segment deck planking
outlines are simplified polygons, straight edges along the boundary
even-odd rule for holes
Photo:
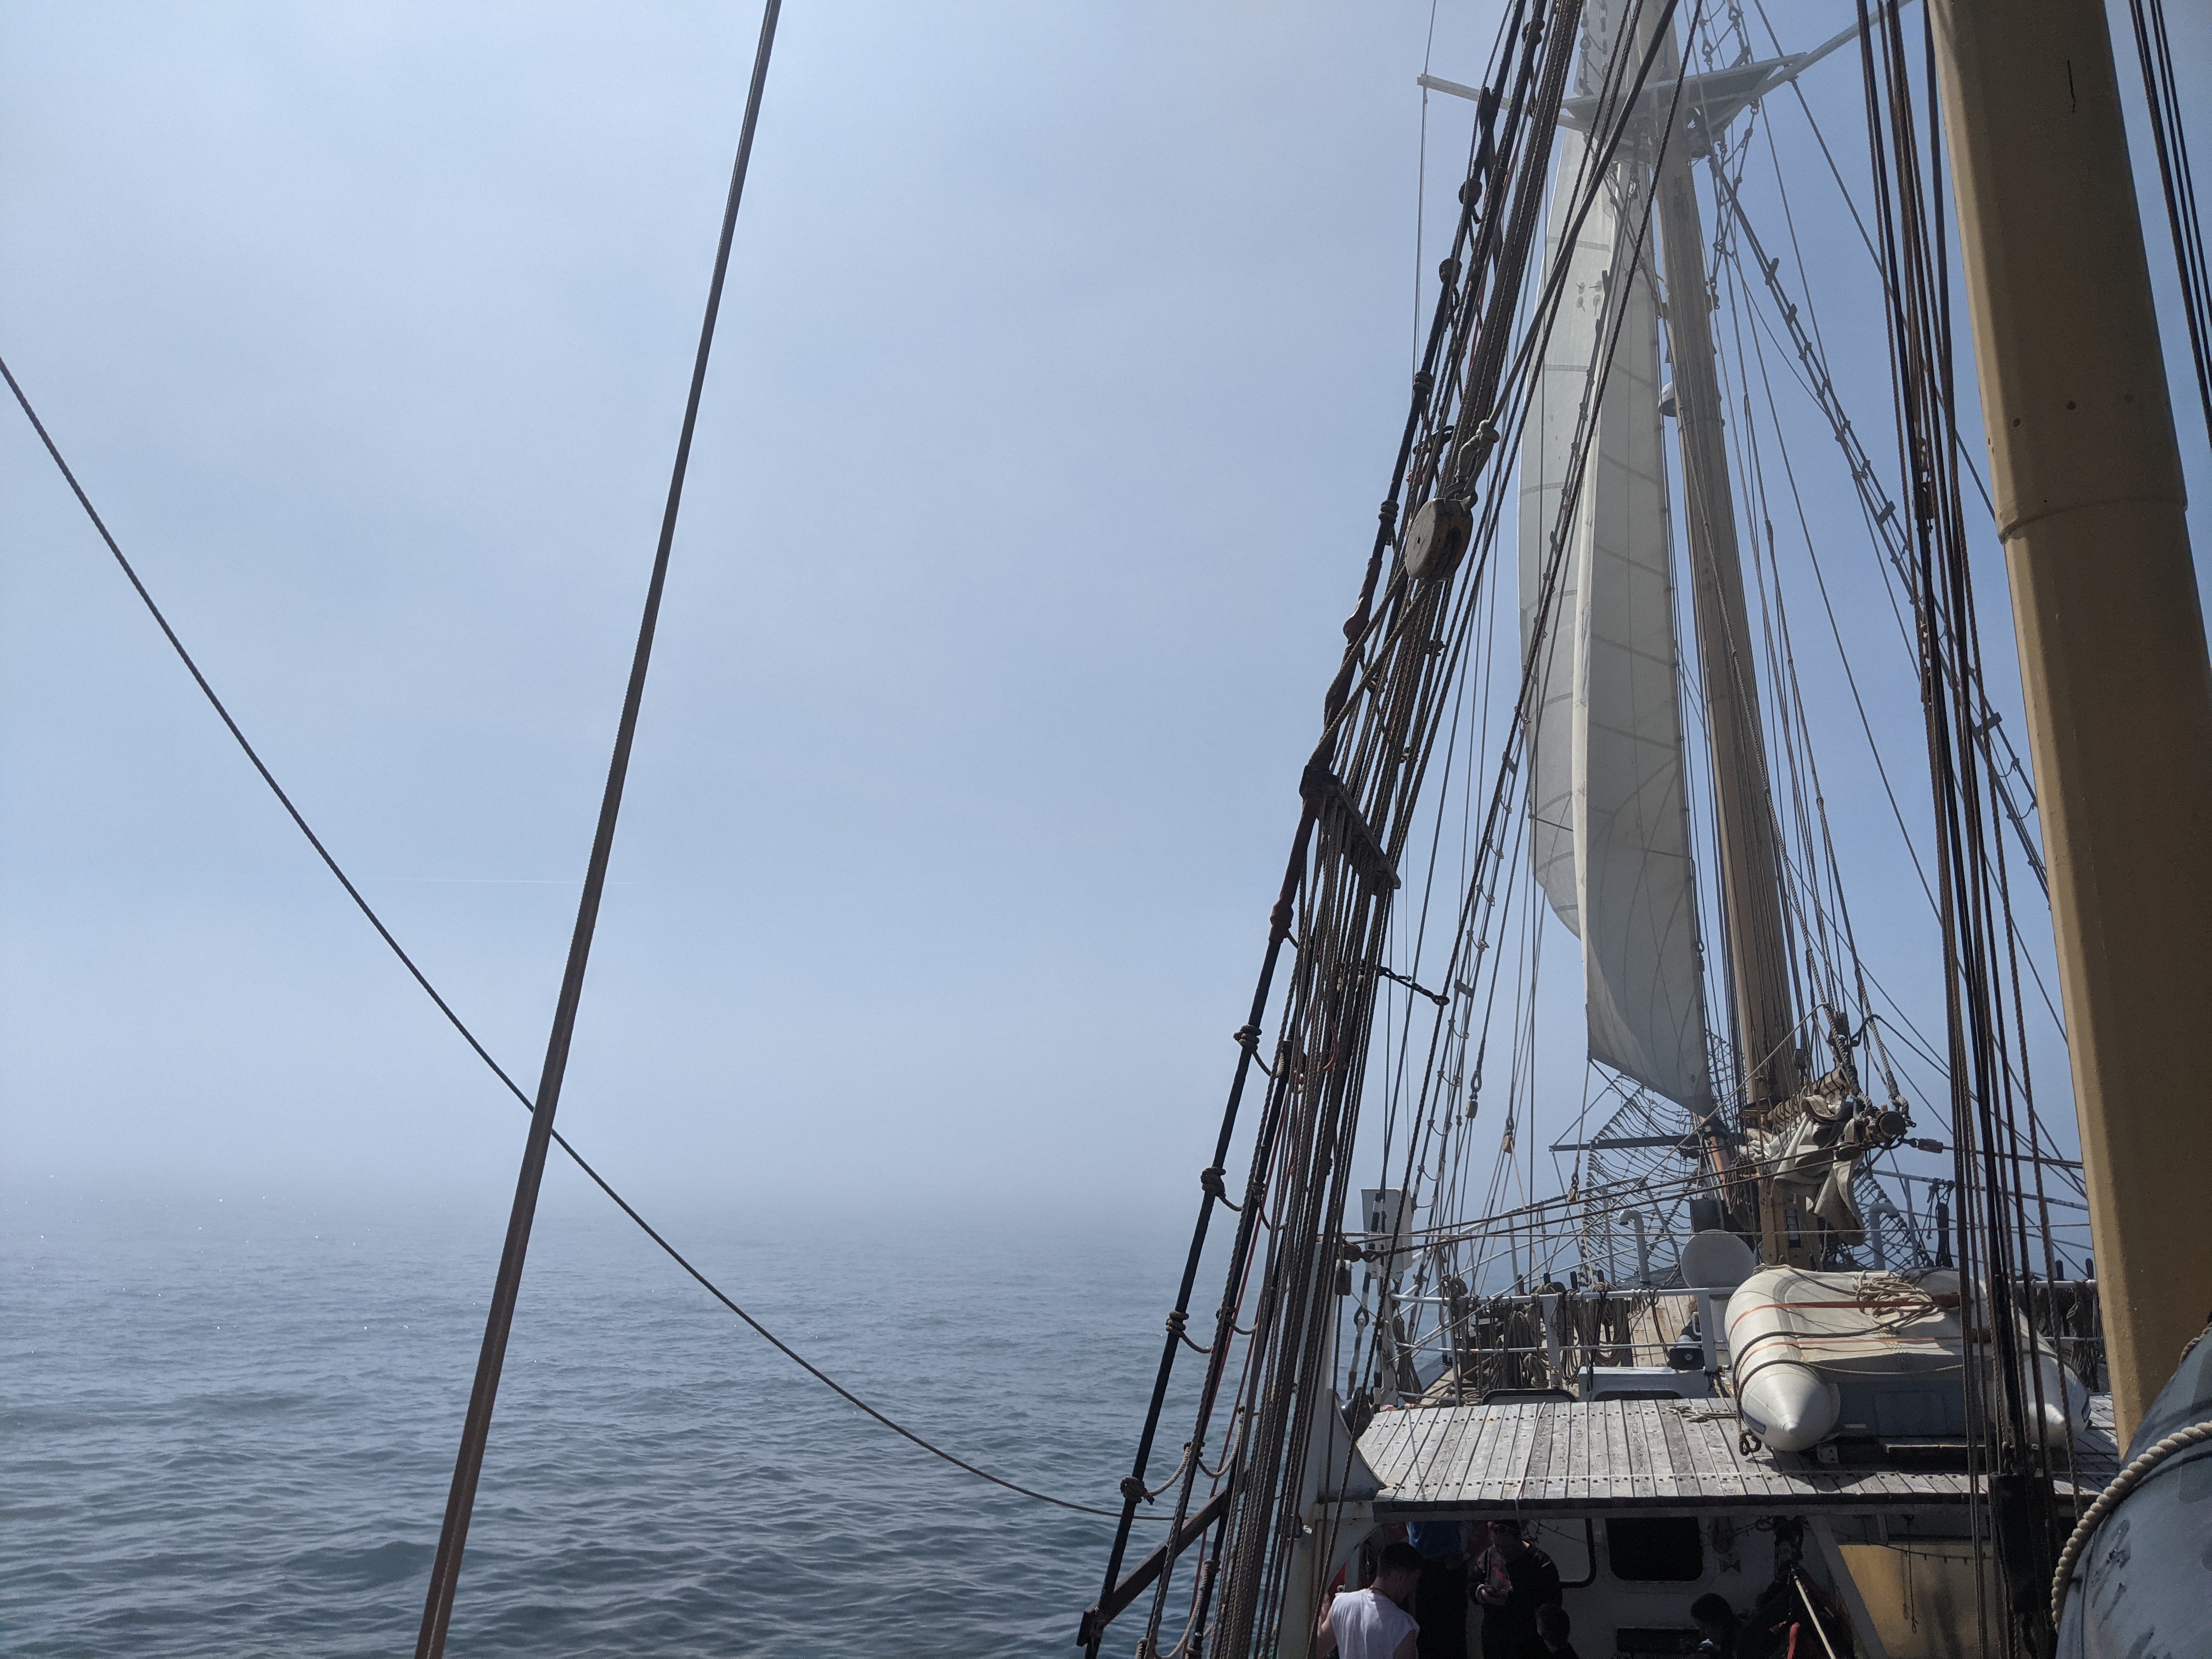
[[[1816,1510],[1891,1510],[1948,1507],[1966,1503],[1979,1479],[1963,1471],[1826,1466],[1790,1454],[1741,1450],[1735,1413],[1725,1400],[1614,1400],[1585,1401],[1544,1400],[1401,1408],[1379,1413],[1359,1440],[1360,1451],[1382,1482],[1375,1506],[1378,1516],[1498,1509],[1563,1512],[1597,1510],[1682,1510],[1734,1508],[1761,1512]],[[2075,1476],[2058,1479],[2062,1492],[2096,1491],[2116,1473],[2117,1455],[2094,1426],[2083,1436],[2085,1455]]]

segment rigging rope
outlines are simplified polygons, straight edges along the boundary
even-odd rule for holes
[[[2164,197],[2182,289],[2182,301],[2209,437],[2212,435],[2212,269],[2209,270],[2181,115],[2181,104],[2166,29],[2163,0],[2129,0]]]
[[[1911,562],[1911,548],[1897,513],[1842,405],[1820,347],[1799,321],[1799,311],[1780,283],[1779,258],[1768,257],[1741,204],[1739,194],[1716,169],[1717,196],[1741,232],[1803,368],[1799,381],[1819,407],[1843,452],[1864,514],[1879,546],[1902,579],[1917,612],[1923,611]],[[2032,781],[1991,709],[1985,689],[1977,681],[1969,688],[1982,715],[1972,726],[1974,740],[1988,759],[1991,786],[2014,828],[2025,857],[2047,896],[2048,878],[2034,830],[2027,820],[2035,805]],[[2014,799],[2011,779],[2019,778],[2029,798],[2024,809]],[[1741,274],[1741,257],[1731,245],[1729,257]],[[1943,672],[1954,675],[1955,668],[1946,657]],[[1919,645],[1908,633],[1907,645],[1917,653]],[[1763,325],[1765,321],[1755,307],[1747,307]]]
[[[526,1111],[533,1109],[529,1097],[485,1047],[418,966],[353,882],[270,769],[199,667],[106,526],[7,364],[0,358],[0,373],[104,544],[210,706],[315,853],[394,956],[463,1040]],[[1080,1513],[1115,1517],[1120,1510],[1094,1508],[1030,1489],[975,1467],[892,1419],[815,1365],[731,1297],[662,1234],[556,1129],[551,1139],[597,1187],[688,1275],[779,1352],[864,1413],[932,1455],[983,1480],[1020,1495]]]
[[[1239,1231],[1217,1330],[1227,1325],[1257,1273],[1261,1288],[1234,1437],[1237,1499],[1212,1552],[1220,1576],[1200,1575],[1193,1596],[1200,1620],[1218,1581],[1222,1602],[1215,1643],[1234,1651],[1278,1621],[1312,1414],[1289,1404],[1316,1400],[1337,1372],[1333,1302],[1336,1261],[1317,1248],[1334,1236],[1376,1024],[1378,974],[1390,936],[1390,904],[1354,853],[1380,848],[1394,879],[1487,563],[1502,489],[1483,499],[1468,580],[1415,582],[1399,564],[1373,610],[1380,560],[1370,563],[1316,759],[1359,820],[1355,836],[1336,820],[1304,816],[1282,902],[1298,911],[1300,948],[1281,1024],[1282,1054],[1254,1148],[1250,1192],[1271,1210],[1264,1252],[1249,1226]],[[1441,498],[1469,504],[1478,475],[1527,414],[1528,365],[1559,303],[1564,264],[1551,265],[1526,336],[1516,326],[1552,131],[1580,15],[1577,0],[1558,0],[1540,27],[1511,14],[1518,65],[1498,153],[1484,133],[1464,204],[1484,195],[1491,206],[1460,294],[1447,287],[1437,327],[1451,337],[1450,367],[1436,386],[1426,366],[1416,378],[1415,416],[1429,434],[1412,457],[1402,445],[1376,555],[1391,547],[1400,488],[1412,504]],[[1589,210],[1628,121],[1592,141],[1583,165],[1590,186],[1571,193],[1576,225]],[[1610,102],[1634,72],[1623,103],[1634,104],[1658,47],[1615,52],[1601,102]],[[1474,917],[1487,913],[1501,823],[1493,816],[1466,901]],[[1209,1358],[1193,1443],[1202,1445],[1228,1353],[1218,1340]],[[1155,1652],[1168,1580],[1162,1575],[1142,1648]],[[1463,915],[1454,953],[1485,949]],[[1139,1472],[1157,1426],[1157,1398],[1139,1441]],[[1432,1060],[1421,1069],[1425,1093],[1445,1071]],[[1186,1474],[1177,1514],[1187,1513],[1197,1467]],[[1451,974],[1432,981],[1471,995]],[[1094,1652],[1101,1630],[1094,1622],[1085,1634]],[[1653,7],[1667,28],[1674,3]],[[1265,1011],[1266,966],[1254,1021]]]
[[[2021,1145],[2020,1103],[2034,1115],[2023,1038],[2008,1031],[2003,968],[2009,966],[2015,1026],[2020,994],[2004,838],[1972,726],[1981,710],[1963,691],[1981,683],[1974,582],[1961,507],[1942,168],[1934,28],[1924,15],[1917,73],[1894,10],[1868,28],[1867,0],[1860,0],[1863,74],[1878,230],[1885,270],[1886,326],[1904,476],[1911,511],[1922,625],[1922,685],[1934,811],[1960,1244],[1961,1323],[1977,1361],[1967,1367],[1968,1474],[1984,1494],[1970,1507],[1983,1647],[2011,1653],[2047,1652],[2052,1634],[2036,1583],[2049,1582],[2054,1502],[2041,1352],[2015,1308],[2030,1250],[2027,1194],[2004,1148]],[[2006,1568],[2002,1587],[1993,1586],[1978,1562],[1991,1545]],[[2046,1264],[2051,1253],[2047,1210],[2041,1219]],[[2074,1413],[2057,1401],[2070,1437]],[[1924,113],[1916,107],[1916,81],[1924,90]],[[2016,1081],[2012,1048],[2023,1045]]]
[[[403,967],[461,1038],[526,1111],[535,1111],[530,1097],[481,1042],[417,964],[349,876],[265,763],[194,659],[107,526],[5,360],[0,357],[0,373],[57,468],[143,605],[235,743],[326,868]],[[928,1453],[978,1479],[1030,1498],[1079,1513],[1113,1517],[1121,1510],[1096,1508],[1037,1492],[976,1467],[899,1423],[822,1370],[732,1298],[646,1219],[556,1129],[550,1140],[680,1268],[776,1350],[857,1409]]]
[[[1422,364],[1413,377],[1412,398],[1358,598],[1344,628],[1347,648],[1324,702],[1325,722],[1316,755],[1329,755],[1352,711],[1365,711],[1397,633],[1385,623],[1401,620],[1406,584],[1395,578],[1378,612],[1375,602],[1386,558],[1397,545],[1401,492],[1410,477],[1425,480],[1440,433],[1429,424],[1438,399],[1437,364],[1449,348],[1442,398],[1447,401],[1468,362],[1464,347],[1474,307],[1462,295],[1480,293],[1498,252],[1498,212],[1477,215],[1486,191],[1493,200],[1510,173],[1544,31],[1534,21],[1523,27],[1530,0],[1517,0],[1501,20],[1485,88],[1512,87],[1510,101],[1486,89],[1479,104],[1470,173],[1460,192],[1461,214]],[[1282,1191],[1280,1172],[1271,1177],[1288,1093],[1306,1088],[1312,1055],[1299,1052],[1289,1036],[1304,1017],[1313,986],[1335,947],[1310,917],[1299,933],[1294,981],[1256,1135],[1245,1204],[1237,1225],[1197,1413],[1199,1445],[1224,1382],[1237,1316],[1257,1266],[1254,1249],[1264,1231],[1267,1247],[1263,1280],[1272,1282],[1286,1218],[1266,1212],[1269,1190]],[[1286,863],[1246,1024],[1256,1032],[1269,1006],[1282,945],[1288,940],[1319,823],[1314,796],[1308,794]],[[1133,1474],[1141,1484],[1164,1407],[1180,1342],[1172,1334],[1164,1343],[1133,1462]],[[1213,1165],[1224,1164],[1238,1125],[1245,1088],[1257,1058],[1257,1042],[1242,1045],[1223,1111]],[[1209,1189],[1198,1211],[1175,1306],[1186,1312],[1194,1293],[1216,1200]],[[1104,1568],[1101,1607],[1118,1582],[1134,1507],[1126,1505]],[[1210,1570],[1200,1575],[1193,1617],[1203,1621],[1231,1529],[1216,1529]],[[1155,1647],[1171,1574],[1163,1572],[1147,1624],[1146,1644]],[[1173,1537],[1179,1537],[1192,1503],[1198,1459],[1178,1491]],[[1253,1419],[1232,1416],[1236,1463],[1246,1455]],[[1103,1621],[1085,1629],[1085,1651],[1095,1657],[1104,1634]],[[1256,1337],[1244,1350],[1248,1380],[1264,1341]],[[1378,635],[1384,647],[1370,665],[1363,653]],[[1522,47],[1518,73],[1510,73],[1516,46]],[[1505,104],[1502,141],[1497,123]]]

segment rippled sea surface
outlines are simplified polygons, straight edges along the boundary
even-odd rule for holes
[[[149,1210],[114,1202],[9,1206],[0,1290],[0,1651],[35,1656],[392,1655],[411,1651],[494,1265],[497,1225],[425,1211],[365,1223],[261,1200]],[[1071,1652],[1076,1615],[1095,1596],[1111,1522],[1037,1505],[970,1480],[866,1420],[747,1333],[618,1218],[582,1212],[542,1218],[507,1369],[448,1650],[457,1655],[952,1655]],[[1170,1230],[875,1224],[863,1231],[687,1222],[681,1242],[742,1302],[855,1390],[996,1472],[1057,1493],[1109,1504],[1133,1443],[1178,1255]]]

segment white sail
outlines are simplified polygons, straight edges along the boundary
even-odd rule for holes
[[[1529,649],[1583,393],[1611,324],[1607,284],[1623,282],[1621,325],[1577,509],[1568,524],[1542,653],[1531,756],[1532,851],[1537,876],[1558,915],[1583,941],[1591,1057],[1699,1114],[1711,1104],[1693,869],[1690,851],[1658,370],[1658,327],[1649,264],[1626,270],[1636,219],[1619,235],[1622,207],[1638,217],[1649,210],[1648,175],[1616,165],[1608,188],[1582,224],[1524,434],[1519,501],[1523,648]],[[1566,133],[1547,249],[1554,253],[1583,158],[1581,137]]]
[[[1523,434],[1519,488],[1519,553],[1523,661],[1532,647],[1541,650],[1529,744],[1530,842],[1535,874],[1556,914],[1570,930],[1580,934],[1580,896],[1575,855],[1573,741],[1576,651],[1583,538],[1574,534],[1556,562],[1550,558],[1565,473],[1604,302],[1599,276],[1611,258],[1613,217],[1601,204],[1584,222],[1536,382]],[[1547,228],[1546,270],[1555,263],[1570,193],[1585,149],[1579,134],[1566,131]],[[1534,638],[1547,567],[1556,563],[1547,629],[1540,646]]]

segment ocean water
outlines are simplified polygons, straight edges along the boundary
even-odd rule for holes
[[[45,1656],[384,1656],[411,1652],[495,1257],[497,1221],[428,1211],[362,1220],[263,1200],[162,1207],[11,1202],[0,1242],[0,1652]],[[448,1647],[455,1656],[1065,1654],[1103,1569],[1111,1522],[1045,1507],[974,1481],[872,1424],[784,1361],[693,1285],[619,1217],[580,1209],[542,1217],[512,1344]],[[678,1241],[741,1302],[860,1395],[994,1473],[1105,1507],[1127,1468],[1180,1256],[1173,1228],[877,1224],[860,1230],[688,1221]]]

